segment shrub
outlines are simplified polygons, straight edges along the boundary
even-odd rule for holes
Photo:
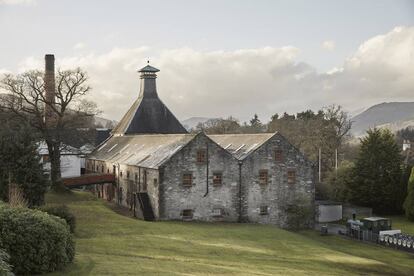
[[[308,199],[304,196],[299,196],[284,207],[284,212],[285,210],[287,216],[286,223],[286,228],[293,230],[295,230],[312,227],[314,219],[314,208]]]
[[[404,207],[406,216],[408,220],[414,221],[414,168],[412,168],[411,175],[408,182],[408,189],[407,187],[408,193],[404,203]]]
[[[65,220],[69,227],[71,232],[74,233],[76,226],[76,219],[74,215],[70,212],[68,207],[65,205],[47,205],[39,208],[40,210],[52,215],[57,216]]]
[[[0,239],[2,242],[2,246],[10,256],[10,263],[13,267],[13,271],[17,274],[38,274],[57,270],[62,268],[67,264],[73,261],[74,255],[74,242],[68,226],[64,220],[41,211],[24,208],[13,208],[5,204],[0,204]]]
[[[12,275],[11,271],[11,267],[8,262],[9,258],[9,255],[2,249],[0,249],[0,275],[6,275],[4,276]]]

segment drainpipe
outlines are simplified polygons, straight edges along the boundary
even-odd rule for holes
[[[120,191],[119,185],[120,177],[120,166],[119,162],[115,163],[117,164],[118,171],[117,178],[117,202],[119,206],[120,204],[120,193],[119,195]]]
[[[206,197],[208,195],[209,191],[209,155],[208,148],[209,150],[208,143],[207,141],[206,146],[206,192],[203,197]]]
[[[141,167],[138,167],[138,193],[141,192]]]
[[[243,165],[242,161],[238,161],[239,169],[239,189],[238,193],[239,201],[239,216],[238,221],[239,223],[242,222],[242,163]]]

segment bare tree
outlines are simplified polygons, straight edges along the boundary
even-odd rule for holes
[[[6,74],[0,83],[1,87],[5,93],[0,100],[0,107],[29,123],[33,128],[37,130],[46,143],[48,148],[51,165],[51,182],[53,190],[61,190],[64,188],[61,180],[60,159],[60,150],[62,146],[62,137],[66,128],[79,127],[79,123],[92,116],[97,115],[97,108],[95,103],[85,100],[85,95],[91,90],[87,83],[88,78],[86,73],[79,68],[72,70],[58,70],[53,85],[56,84],[54,97],[50,98],[46,92],[47,85],[45,73],[41,71],[29,71],[18,75]]]

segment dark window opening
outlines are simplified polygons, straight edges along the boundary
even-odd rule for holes
[[[260,206],[260,215],[268,215],[268,206],[262,205],[264,206]]]
[[[266,170],[260,170],[259,173],[259,184],[262,185],[267,185],[268,183],[268,171]]]
[[[182,182],[183,186],[187,187],[191,187],[192,185],[192,174],[190,173],[187,173],[183,174],[183,177]]]
[[[296,182],[296,171],[294,170],[289,170],[287,174],[287,178],[288,184],[295,184]]]
[[[222,173],[220,172],[215,172],[217,173],[213,173],[213,184],[216,185],[221,185],[222,183]]]
[[[206,161],[206,150],[198,150],[197,153],[197,159],[196,157],[197,163],[205,163]]]
[[[274,153],[274,157],[276,162],[283,162],[283,153],[281,149],[276,149]]]
[[[183,209],[181,213],[182,219],[187,220],[192,219],[193,217],[193,210],[191,209]]]

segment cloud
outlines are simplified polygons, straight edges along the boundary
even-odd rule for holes
[[[332,90],[336,93],[344,93],[348,96],[341,98],[342,103],[347,106],[351,106],[353,101],[371,103],[387,101],[414,101],[414,76],[413,72],[414,64],[414,27],[396,27],[387,34],[376,36],[362,43],[355,53],[345,61],[342,67],[336,72],[330,75],[327,80],[332,86]]]
[[[79,42],[77,43],[73,46],[74,51],[75,50],[80,50],[85,48],[86,46],[86,44],[82,42]]]
[[[198,51],[190,48],[164,49],[156,52],[148,47],[130,48],[115,48],[103,54],[80,54],[69,57],[57,57],[57,65],[63,68],[83,67],[90,75],[90,84],[93,88],[90,97],[97,102],[107,118],[119,120],[138,96],[140,79],[136,70],[146,65],[146,58],[150,56],[152,65],[160,69],[157,82],[160,97],[179,118],[183,119],[194,116],[215,117],[233,115],[245,121],[256,112],[263,121],[267,121],[273,113],[295,112],[307,109],[317,109],[333,103],[340,104],[350,111],[384,101],[413,101],[414,83],[414,27],[398,27],[386,34],[374,37],[364,42],[344,63],[325,73],[318,73],[312,65],[298,60],[300,49],[293,47],[245,49],[230,51]],[[20,64],[21,70],[43,67],[43,58],[28,58]]]
[[[321,46],[322,46],[322,48],[329,51],[333,51],[334,50],[336,45],[334,41],[330,40],[327,40],[323,42]]]
[[[37,1],[35,0],[0,0],[0,5],[22,5],[29,6],[37,4]]]

